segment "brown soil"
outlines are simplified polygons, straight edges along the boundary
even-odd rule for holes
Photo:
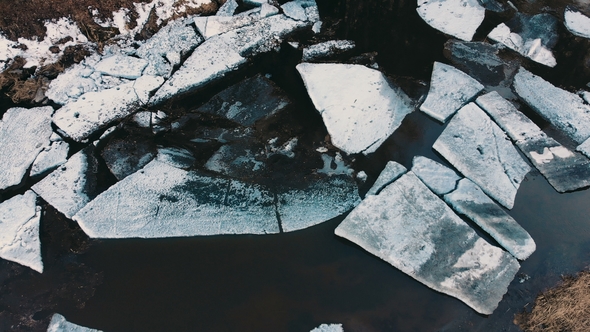
[[[514,322],[526,332],[545,332],[549,331],[554,332],[585,332],[590,331],[590,270],[579,273],[577,276],[570,276],[564,277],[561,284],[539,295],[535,301],[531,312],[524,312],[516,315]]]

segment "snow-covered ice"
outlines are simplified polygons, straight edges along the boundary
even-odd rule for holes
[[[439,62],[434,62],[429,91],[426,99],[420,107],[420,110],[437,120],[443,123],[459,109],[477,95],[484,87],[482,84],[463,72],[453,67]]]
[[[39,237],[39,226],[41,215],[41,208],[36,205],[37,196],[33,191],[29,190],[23,194],[15,196],[1,203],[0,204],[0,257],[20,264],[31,268],[39,273],[43,273],[43,266],[41,254],[41,245]]]
[[[476,0],[417,0],[418,7],[417,11],[421,18],[428,24],[437,30],[465,41],[470,41],[478,28],[483,21],[485,16],[485,8]]]
[[[321,115],[331,138],[332,144],[348,154],[354,154],[358,153],[369,154],[375,151],[401,124],[406,115],[413,111],[410,99],[398,87],[392,87],[381,72],[361,65],[339,64],[323,64],[301,63],[296,68],[302,77],[308,93],[317,110]]]
[[[218,10],[216,14],[216,16],[224,16],[226,17],[234,15],[234,13],[238,7],[238,3],[234,0],[227,0]]]
[[[158,152],[156,158],[157,161],[162,162],[177,168],[183,169],[187,169],[191,167],[195,162],[195,158],[192,153],[188,150],[183,148],[177,147],[166,147],[158,146]]]
[[[48,327],[47,332],[103,332],[95,329],[88,328],[68,322],[65,317],[59,314],[55,313],[52,317]]]
[[[586,38],[590,38],[590,18],[586,16],[580,12],[572,8],[567,7],[564,13],[564,22],[567,29],[574,35]]]
[[[262,16],[262,8],[258,8],[233,16],[198,16],[193,19],[201,35],[206,39],[236,29],[249,25],[265,17],[272,16],[269,12],[265,13],[266,16]],[[278,8],[275,13],[276,15],[278,12]]]
[[[303,21],[307,20],[307,16],[304,9],[299,1],[290,1],[280,6],[286,16],[296,20]]]
[[[334,56],[345,52],[354,49],[355,45],[354,41],[348,40],[331,40],[307,46],[303,50],[302,61],[306,62],[313,61]]]
[[[50,143],[50,138],[53,133],[51,126],[51,117],[53,113],[53,108],[49,106],[28,109],[22,108],[10,108],[4,114],[0,123],[0,163],[2,166],[2,172],[0,172],[0,190],[20,184],[31,165],[42,150],[49,147]]]
[[[311,330],[310,332],[344,332],[344,330],[342,324],[321,324],[321,325]]]
[[[139,58],[118,54],[116,54],[111,56],[104,58],[95,65],[94,69],[102,74],[130,79],[136,79],[140,77],[143,71],[148,64],[146,60]]]
[[[417,156],[413,158],[411,171],[436,194],[441,196],[449,193],[456,189],[458,182],[462,177],[453,170],[431,159],[421,156]]]
[[[511,209],[519,186],[526,174],[530,171],[530,167],[524,160],[503,131],[490,119],[488,115],[475,104],[470,103],[459,110],[435,142],[433,148],[455,167],[462,174],[477,184],[491,197],[507,208]]]
[[[372,186],[365,195],[376,195],[385,187],[396,180],[402,175],[407,172],[407,169],[402,165],[394,161],[389,161],[381,172],[376,180]]]
[[[518,261],[508,253],[489,244],[479,236],[438,197],[427,188],[412,172],[408,172],[391,184],[386,187],[377,195],[369,195],[355,208],[335,230],[336,235],[346,238],[431,288],[458,298],[481,314],[491,314],[497,306],[519,268]]]
[[[51,144],[43,149],[38,155],[31,167],[30,176],[33,177],[44,174],[54,169],[63,164],[67,161],[67,157],[69,152],[69,144],[61,139],[52,140]],[[55,136],[59,137],[56,133],[51,136]]]
[[[567,192],[590,186],[590,160],[579,153],[570,150],[548,136],[532,121],[519,111],[508,101],[495,92],[478,97],[476,103],[490,115],[495,121],[510,137],[529,160],[558,192]]]

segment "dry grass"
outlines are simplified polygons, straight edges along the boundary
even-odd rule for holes
[[[561,284],[539,295],[536,299],[533,308],[531,312],[526,312],[516,315],[515,322],[519,327],[528,332],[545,332],[549,331],[554,332],[586,332],[590,331],[590,271],[583,271],[574,277],[572,276],[564,277]]]

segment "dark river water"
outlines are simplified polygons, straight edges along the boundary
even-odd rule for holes
[[[24,270],[12,263],[0,261],[0,330],[11,330],[7,312],[46,322],[52,313],[58,312],[77,324],[108,331],[307,331],[324,323],[342,323],[345,331],[520,331],[512,322],[515,313],[530,307],[536,295],[559,281],[561,275],[575,273],[590,265],[590,190],[558,194],[537,171],[531,171],[521,185],[510,215],[531,234],[537,245],[537,251],[521,265],[521,269],[493,315],[481,316],[458,300],[430,289],[350,242],[333,235],[344,215],[308,229],[291,233],[260,236],[222,236],[144,240],[88,240],[77,226],[47,206],[42,223],[43,257],[46,269],[42,275]],[[415,1],[376,1],[359,4],[353,1],[319,2],[322,15],[332,15],[335,36],[355,39],[361,52],[378,51],[377,63],[416,101],[427,89],[433,61],[445,61],[442,51],[446,38],[423,23],[415,13]],[[430,147],[445,127],[417,111],[408,116],[390,139],[373,156],[356,158],[353,168],[368,172],[370,185],[388,160],[395,160],[410,168],[413,156],[420,155],[443,161]],[[297,118],[314,139],[325,136],[325,131],[294,69],[296,55],[282,53],[269,63],[260,61],[225,83],[229,84],[258,72],[271,73],[273,80],[287,92],[303,114]],[[558,85],[581,88],[589,80],[585,70],[576,70],[588,52],[588,42],[572,38],[560,30],[563,37],[557,47],[559,66],[555,69],[546,69],[527,62],[537,72]],[[485,35],[508,14],[489,14],[476,37]],[[183,107],[205,102],[203,95],[183,101]],[[527,10],[538,11],[541,4],[522,3]],[[210,96],[223,87],[217,87],[205,94]],[[550,3],[555,8],[562,8],[565,3]]]

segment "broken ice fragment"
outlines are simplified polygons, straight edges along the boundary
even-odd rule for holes
[[[522,158],[503,131],[474,103],[470,103],[458,111],[435,142],[433,148],[438,152],[460,172],[477,184],[491,197],[507,208],[511,209],[519,186],[526,174],[530,171],[530,167]]]
[[[238,7],[238,3],[234,0],[227,0],[218,10],[216,14],[216,16],[222,16],[228,17],[232,16]]]
[[[47,202],[67,217],[71,219],[73,215],[90,201],[97,193],[97,179],[96,174],[98,166],[98,162],[93,155],[93,147],[92,145],[71,156],[69,160],[31,188]]]
[[[545,134],[536,124],[519,111],[509,102],[496,93],[496,91],[477,98],[476,103],[490,115],[495,121],[511,138],[515,144],[558,192],[567,192],[590,186],[590,160],[579,153],[573,152]]]
[[[505,24],[503,22],[499,25],[487,35],[492,40],[503,44],[509,48],[539,63],[552,67],[556,66],[556,60],[552,53],[551,49],[557,42],[558,37],[557,30],[557,19],[549,14],[540,14],[532,16],[522,14],[518,14],[515,18]]]
[[[214,36],[249,25],[264,18],[261,14],[262,9],[258,8],[235,16],[198,16],[193,19],[198,28],[202,36],[206,39],[212,38]]]
[[[536,112],[555,127],[571,138],[575,142],[580,144],[590,137],[590,106],[586,104],[582,98],[575,94],[554,86],[540,77],[535,75],[523,68],[521,68],[514,78],[514,89],[518,96],[523,100]]]
[[[437,30],[465,41],[470,41],[478,28],[483,21],[485,16],[485,10],[477,0],[418,0],[418,6],[417,11],[420,17],[428,24]]]
[[[95,70],[101,72],[102,74],[130,79],[136,79],[140,77],[144,69],[149,64],[146,60],[120,54],[116,54],[107,58],[104,58],[95,65]]]
[[[431,159],[421,156],[417,156],[413,158],[412,172],[435,193],[441,196],[447,194],[456,189],[458,182],[462,177],[453,170]]]
[[[565,25],[568,30],[574,35],[586,38],[590,38],[590,18],[586,16],[580,12],[572,8],[568,7],[565,11],[564,16]]]
[[[163,78],[152,76],[142,76],[136,80],[116,87],[98,92],[88,92],[81,96],[77,101],[68,104],[56,111],[53,117],[53,122],[71,138],[77,141],[81,141],[87,138],[96,131],[105,127],[132,114],[143,104],[147,102],[150,92],[158,88],[163,82]]]
[[[365,195],[376,195],[385,187],[396,180],[402,175],[407,172],[407,169],[402,165],[394,161],[389,161],[381,172],[377,179],[369,190]]]
[[[322,173],[328,175],[347,175],[351,176],[355,171],[347,165],[342,156],[339,152],[336,152],[335,158],[329,155],[324,153],[323,152],[321,156],[323,163],[323,168],[317,169],[316,173]]]
[[[48,327],[47,332],[102,332],[102,331],[85,327],[68,322],[62,315],[55,313],[52,317]]]
[[[346,238],[431,288],[458,298],[481,314],[491,314],[497,306],[519,268],[517,260],[502,250],[489,244],[481,238],[439,198],[426,187],[412,172],[408,172],[391,184],[386,187],[377,195],[369,195],[355,208],[335,230],[336,235]]]
[[[355,181],[350,176],[328,176],[314,181],[303,189],[293,189],[283,192],[277,194],[278,198],[277,210],[281,221],[283,232],[289,232],[307,228],[329,220],[342,214],[350,210],[360,203],[360,199]]]
[[[285,15],[291,18],[296,20],[303,21],[307,20],[307,16],[304,9],[298,1],[291,1],[281,5],[281,7]]]
[[[51,117],[53,113],[53,108],[49,106],[28,109],[22,108],[10,108],[4,114],[0,123],[0,163],[2,167],[0,174],[0,190],[17,185],[21,183],[26,172],[42,150],[50,145],[50,138],[53,132],[51,125]]]
[[[444,123],[451,116],[461,107],[477,95],[485,87],[474,79],[461,71],[451,66],[435,61],[431,78],[430,88],[426,99],[420,107],[421,111],[427,114],[435,119]]]
[[[279,229],[275,208],[273,195],[261,187],[256,185],[202,175],[195,172],[189,172],[158,161],[152,161],[141,170],[127,177],[114,185],[98,196],[72,218],[77,221],[86,234],[94,238],[156,238],[224,234],[255,234],[278,233]]]
[[[139,140],[111,139],[107,144],[102,151],[101,154],[107,166],[113,175],[119,180],[120,180],[140,169],[152,160],[155,156],[155,146],[148,141],[143,139]]]
[[[29,190],[23,194],[15,196],[10,199],[0,203],[0,257],[20,264],[31,268],[39,273],[43,273],[43,266],[41,254],[41,245],[39,237],[39,225],[41,214],[40,208],[37,207],[36,202],[37,197],[33,191]]]
[[[344,332],[344,330],[342,326],[342,324],[321,324],[321,325],[311,330],[310,332]]]
[[[328,41],[315,44],[308,46],[303,49],[302,61],[306,62],[310,61],[314,61],[319,59],[331,57],[345,52],[354,49],[355,45],[354,41],[348,40],[332,40]]]
[[[33,177],[44,174],[54,169],[60,165],[66,162],[69,150],[69,144],[61,140],[56,141],[52,141],[50,146],[41,151],[35,160],[31,167],[30,176]]]
[[[406,115],[413,111],[410,99],[401,89],[391,86],[381,72],[360,65],[340,64],[323,64],[301,63],[296,67],[304,82],[308,93],[317,110],[321,115],[332,140],[332,144],[348,154],[362,153],[367,154],[374,152],[401,124]]]

